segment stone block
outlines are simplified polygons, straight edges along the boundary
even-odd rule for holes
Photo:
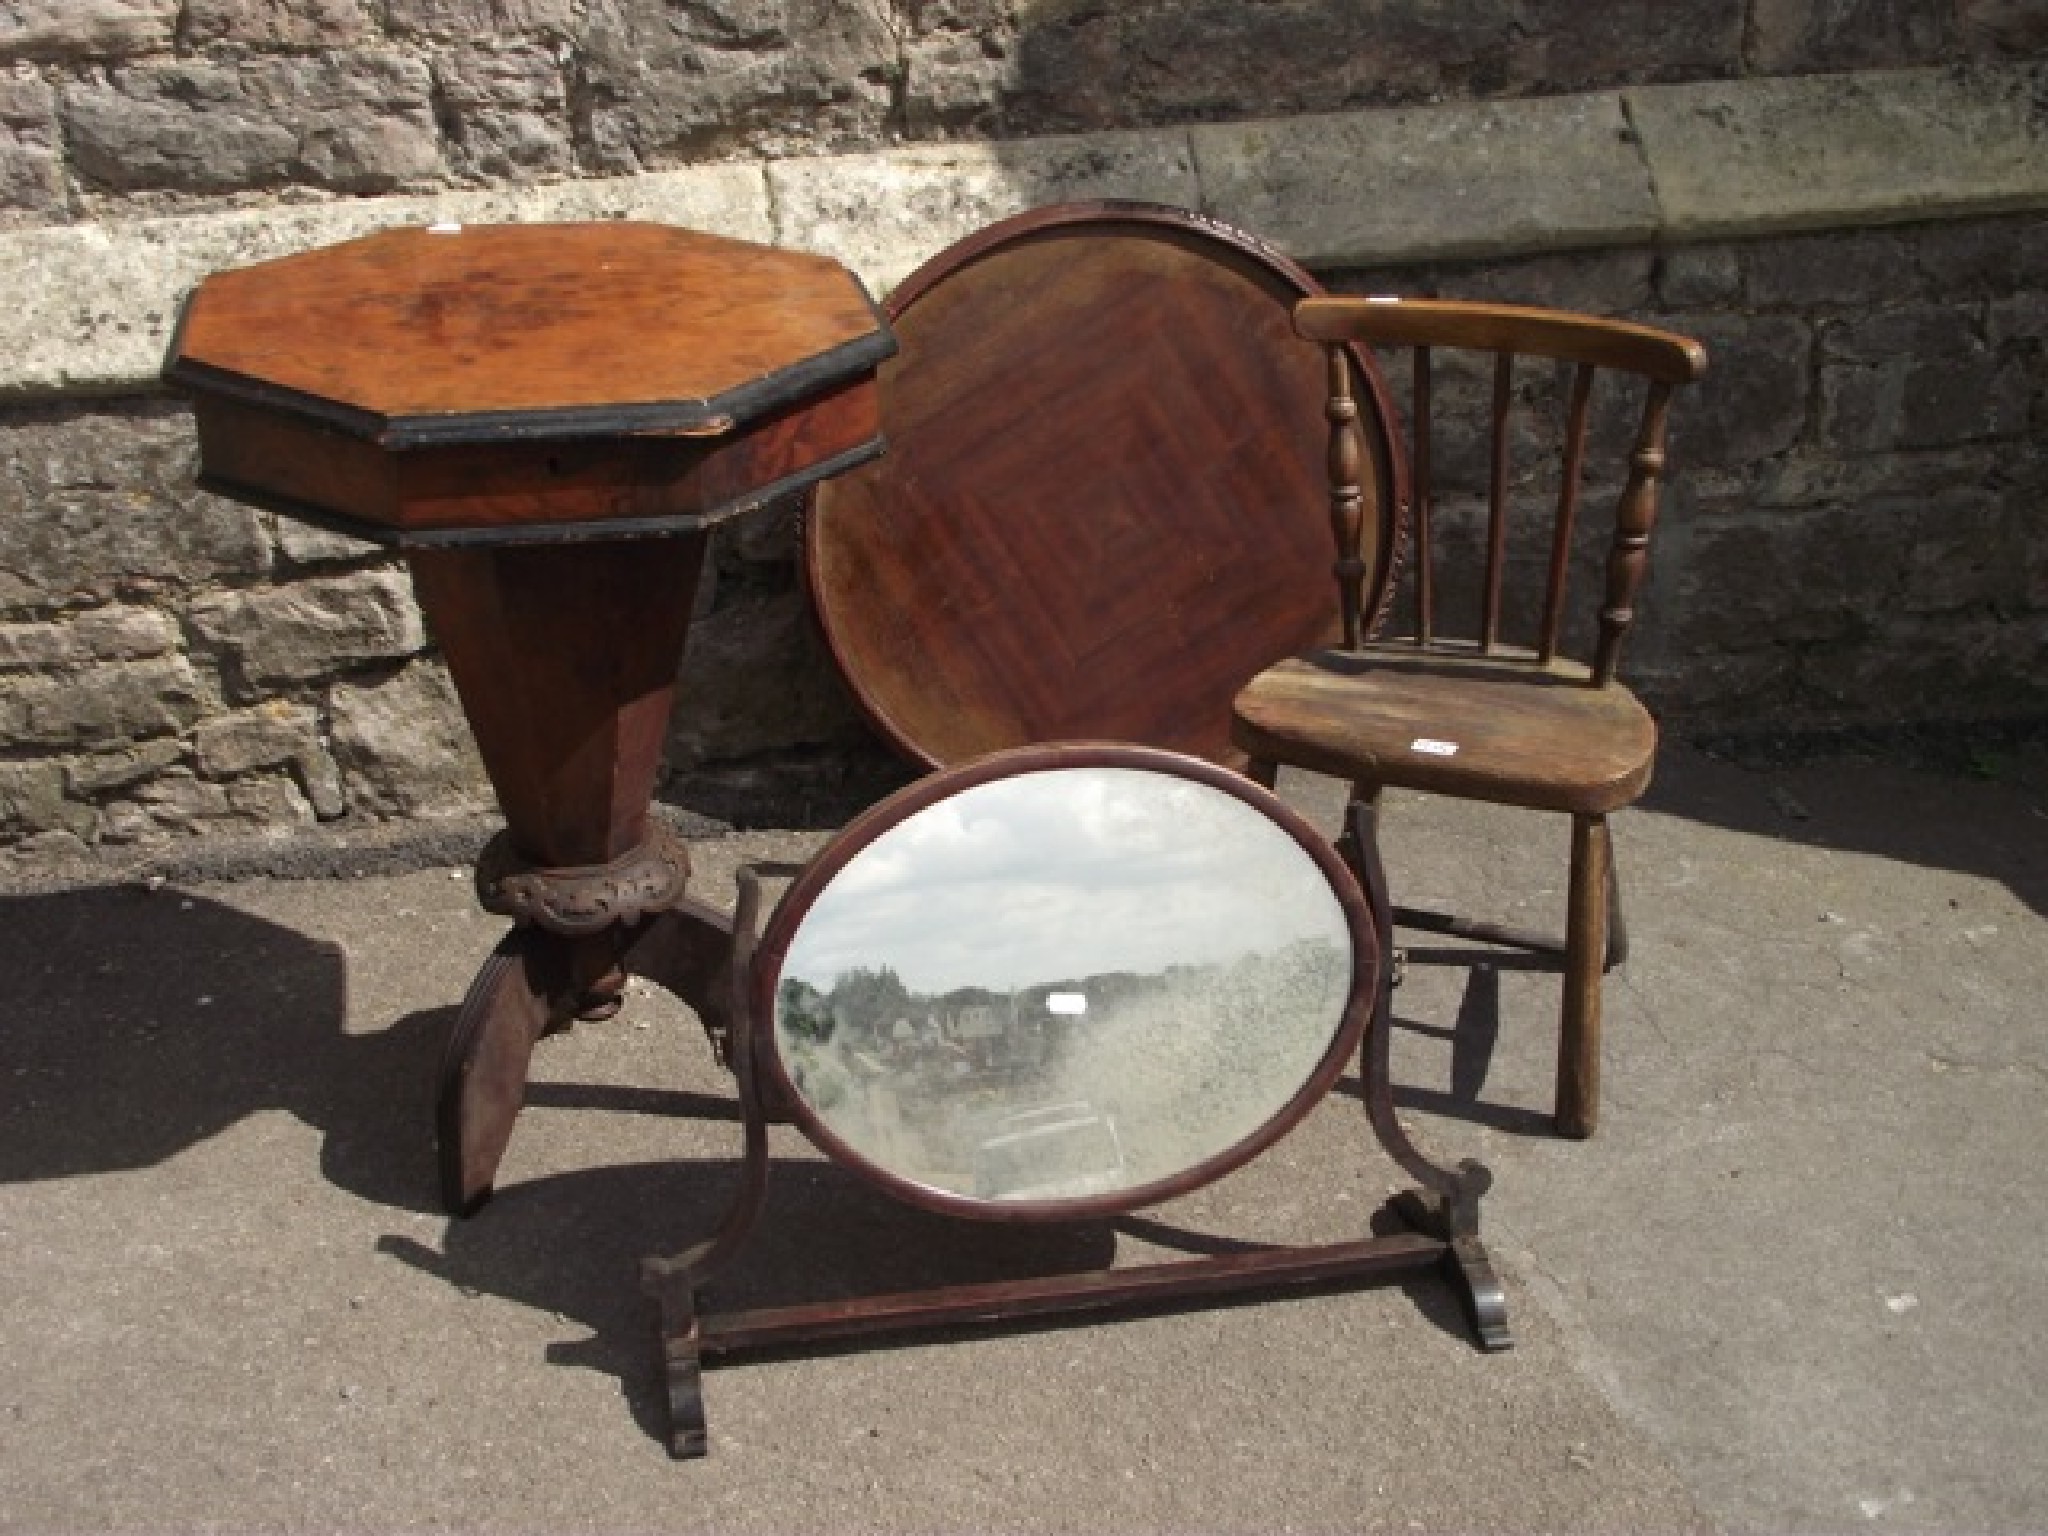
[[[2048,289],[2048,219],[2037,212],[2023,217],[1931,224],[1914,230],[1913,241],[1919,263],[1926,274],[1931,292],[1949,301],[2005,297],[2017,289]]]
[[[1851,361],[1830,363],[1820,370],[1820,434],[1826,447],[1843,455],[1950,446],[2020,437],[2027,432],[2036,390],[2024,361],[2002,358],[1982,344],[1973,332],[1953,318],[1936,333],[1940,351],[1905,348],[1885,353],[1858,346]]]
[[[226,779],[255,770],[285,764],[318,749],[317,717],[312,709],[280,700],[271,700],[258,707],[217,716],[200,723],[191,734],[194,759],[199,772],[207,778]]]
[[[1923,284],[1911,241],[1891,231],[1852,231],[1753,243],[1747,251],[1747,295],[1750,303],[1762,309],[1792,310],[1889,306],[1918,299]]]
[[[1356,267],[1388,262],[1428,261],[1646,241],[1658,228],[1656,199],[1617,96],[1603,95],[1200,126],[1189,130],[1208,211],[1270,238],[1311,267]]]
[[[2039,0],[1957,0],[1957,20],[1966,46],[1974,57],[1985,60],[2018,59],[2048,54],[2048,7]]]
[[[330,728],[334,757],[341,770],[350,803],[373,815],[433,815],[473,813],[495,804],[452,685],[439,663],[421,662],[373,685],[338,684],[329,695]]]
[[[138,407],[116,403],[95,411],[30,411],[0,418],[0,610],[45,609],[268,571],[271,549],[257,513],[193,490],[194,446],[188,417],[161,406]]]
[[[0,219],[47,217],[62,212],[64,197],[55,92],[35,74],[0,74]]]
[[[2048,199],[2048,118],[2037,109],[2042,69],[2024,66],[1964,73],[1932,69],[1638,88],[1628,91],[1629,112],[1655,182],[1665,233],[1681,239],[1841,226],[2037,206]]]
[[[1733,245],[1716,243],[1672,248],[1660,255],[1656,276],[1656,289],[1663,304],[1675,309],[1718,307],[1730,305],[1740,298],[1743,287],[1743,264],[1741,252]]]
[[[1951,7],[1930,5],[1924,0],[1753,0],[1749,8],[1749,65],[1760,72],[1772,74],[1808,74],[1931,64],[1945,61],[1956,35]]]
[[[0,0],[0,65],[15,60],[75,62],[108,60],[168,50],[173,44],[181,0]]]
[[[745,152],[784,155],[876,141],[890,120],[898,68],[896,43],[879,8],[827,0],[712,0],[682,8],[660,0],[593,0],[582,38],[580,93],[590,106],[591,155],[606,170],[625,170]]]
[[[191,726],[207,708],[204,691],[195,672],[182,657],[100,667],[76,677],[36,677],[19,681],[0,697],[0,741],[43,747],[75,747],[175,734]]]
[[[290,564],[303,567],[356,563],[384,556],[383,547],[372,542],[322,528],[293,519],[277,518],[275,534],[278,552]]]
[[[1100,130],[1300,112],[1328,112],[1365,102],[1409,102],[1503,90],[1512,76],[1517,17],[1509,0],[1466,0],[1450,5],[1374,5],[1368,18],[1356,5],[1317,0],[1246,6],[1226,0],[1142,0],[1134,4],[1053,6],[1021,13],[1015,43],[1019,80],[1005,116],[1026,133]]]
[[[327,49],[358,47],[374,34],[363,0],[186,0],[182,31],[190,44],[230,44],[262,48]]]
[[[1436,270],[1431,288],[1441,296],[1484,301],[1544,305],[1599,314],[1639,317],[1651,307],[1656,253],[1646,245],[1618,249],[1559,252],[1494,263],[1462,264]]]
[[[1689,474],[1697,468],[1739,468],[1790,449],[1806,430],[1813,341],[1807,324],[1794,318],[1762,317],[1747,320],[1723,315],[1663,316],[1661,322],[1702,342],[1709,356],[1706,376],[1679,395],[1671,417],[1671,456],[1676,474]]]
[[[848,264],[878,290],[886,290],[944,247],[1002,217],[1050,202],[1124,198],[1196,206],[1201,199],[1182,135],[1161,133],[908,149],[885,155],[824,158],[770,163],[766,172],[781,222],[781,243],[832,256]]]
[[[399,33],[446,39],[472,40],[486,37],[501,38],[517,34],[545,34],[565,38],[572,34],[580,7],[576,0],[386,0],[385,8],[390,28]]]
[[[63,112],[72,165],[77,176],[95,188],[117,192],[164,191],[212,195],[299,183],[350,193],[378,193],[441,178],[446,174],[432,102],[433,81],[425,63],[408,53],[355,51],[308,57],[265,58],[234,65],[195,60],[123,69],[106,79],[71,86],[63,94]]]
[[[161,738],[71,760],[65,766],[65,783],[70,796],[80,800],[88,800],[143,782],[183,761],[186,749],[182,740],[175,738]]]
[[[1563,0],[1540,2],[1517,13],[1513,29],[1519,40],[1511,57],[1508,83],[1511,90],[1546,94],[1636,83],[1734,76],[1742,71],[1744,8],[1716,0],[1626,0],[1594,6]]]
[[[404,571],[387,568],[203,598],[192,606],[188,619],[196,636],[219,657],[235,691],[244,698],[270,688],[304,682],[362,666],[396,662],[415,656],[427,646],[424,625]]]
[[[692,626],[681,671],[678,702],[667,740],[667,761],[673,769],[751,756],[765,751],[854,739],[862,731],[858,716],[817,636],[800,593],[789,592],[727,608]]]
[[[163,654],[175,645],[176,629],[168,614],[137,606],[115,606],[38,623],[0,625],[0,667],[50,667],[73,666],[95,661],[139,659]]]
[[[1897,556],[1901,568],[1895,607],[1903,613],[1929,615],[1969,611],[2018,612],[2028,604],[2026,562],[2013,557],[2030,543],[2025,523],[1992,490],[1962,486],[1932,501],[1916,498],[1900,508],[1896,518],[1911,530]]]
[[[455,47],[435,58],[434,71],[457,168],[483,178],[517,178],[544,173],[563,173],[574,169],[574,152],[568,128],[567,89],[555,49],[537,42]]]
[[[19,835],[45,831],[62,824],[66,805],[63,771],[55,760],[44,759],[24,762],[0,762],[0,828]]]

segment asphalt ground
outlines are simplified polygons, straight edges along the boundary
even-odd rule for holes
[[[2035,746],[1932,766],[1867,755],[1733,763],[1673,747],[1647,802],[1616,821],[1634,953],[1610,979],[1602,1129],[1586,1144],[1546,1134],[1557,981],[1507,954],[1410,934],[1394,1070],[1404,1122],[1438,1157],[1483,1159],[1497,1177],[1483,1216],[1518,1345],[1482,1355],[1434,1279],[1228,1308],[723,1364],[706,1374],[711,1457],[679,1464],[666,1455],[653,1309],[636,1286],[637,1260],[704,1236],[724,1210],[739,1144],[729,1088],[686,1009],[639,984],[620,1017],[545,1041],[494,1203],[468,1222],[442,1216],[434,1198],[430,1099],[442,1034],[502,923],[476,910],[465,863],[474,828],[429,841],[215,852],[215,874],[266,867],[320,878],[97,871],[0,898],[0,1528],[12,1531],[390,1530],[1021,1531],[2035,1531],[2048,1529],[2048,1173],[2048,755]],[[1196,1231],[1293,1241],[1359,1235],[1402,1179],[1367,1136],[1351,1078],[1292,1135],[1240,1173],[1170,1208],[1117,1222],[994,1231],[900,1208],[778,1131],[767,1214],[729,1291],[735,1305],[1129,1261]],[[1384,839],[1398,899],[1543,927],[1562,913],[1563,823],[1392,796]],[[700,892],[721,900],[741,859],[803,857],[821,830],[717,831],[696,842]],[[1330,786],[1282,785],[1327,824]]]

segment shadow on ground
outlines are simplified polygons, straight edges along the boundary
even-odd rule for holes
[[[413,1209],[431,1209],[431,1091],[444,1011],[415,1014],[376,1034],[347,1034],[347,979],[340,949],[195,895],[132,886],[0,898],[0,974],[8,978],[11,1004],[0,1044],[0,1183],[56,1179],[154,1166],[262,1110],[283,1109],[323,1132],[322,1169],[332,1182],[371,1201]]]

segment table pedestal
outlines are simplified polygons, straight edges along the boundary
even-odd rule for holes
[[[423,613],[442,650],[508,825],[479,859],[477,882],[481,904],[518,924],[482,968],[461,1008],[444,1057],[437,1112],[442,1198],[451,1211],[467,1215],[486,1201],[523,1097],[530,1055],[537,1040],[573,1021],[616,1013],[628,974],[643,974],[681,996],[722,1044],[729,1011],[724,977],[730,944],[729,919],[685,895],[690,864],[685,844],[649,811],[707,536],[699,531],[651,539],[412,550],[408,558]]]

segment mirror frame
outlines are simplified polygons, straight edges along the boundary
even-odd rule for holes
[[[1185,754],[1129,744],[1072,743],[1008,748],[920,779],[857,816],[804,869],[788,889],[757,943],[745,982],[744,1019],[765,1102],[789,1118],[822,1153],[902,1201],[924,1209],[986,1221],[1056,1221],[1117,1214],[1165,1202],[1221,1178],[1271,1146],[1303,1119],[1329,1092],[1358,1048],[1380,990],[1383,960],[1373,913],[1356,880],[1331,844],[1273,793],[1234,771]],[[1351,985],[1328,1048],[1298,1089],[1252,1133],[1178,1172],[1137,1186],[1066,1199],[1005,1201],[971,1196],[918,1183],[879,1164],[845,1141],[799,1093],[782,1058],[776,1031],[776,994],[787,954],[804,919],[840,872],[871,844],[918,813],[961,792],[1000,780],[1042,772],[1103,767],[1140,770],[1200,783],[1232,796],[1262,814],[1288,835],[1323,875],[1338,902],[1353,945]]]

